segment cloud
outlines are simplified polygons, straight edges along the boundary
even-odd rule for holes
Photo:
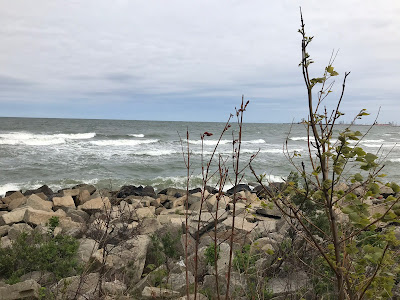
[[[332,48],[341,48],[335,65],[340,74],[352,70],[346,95],[356,108],[367,98],[378,102],[383,93],[386,105],[394,108],[400,94],[399,79],[400,58],[399,7],[395,1],[386,0],[378,6],[375,1],[337,1],[333,4],[314,0],[295,2],[286,0],[269,3],[263,0],[244,1],[193,1],[173,0],[166,2],[161,0],[147,1],[88,1],[41,1],[34,4],[27,0],[0,2],[0,63],[2,67],[0,81],[0,103],[51,103],[55,107],[81,101],[87,104],[98,103],[98,113],[105,117],[112,113],[109,108],[115,100],[119,102],[115,114],[130,118],[138,117],[126,113],[132,103],[139,103],[144,112],[154,112],[142,118],[153,118],[157,106],[167,110],[186,109],[181,115],[189,120],[196,119],[204,106],[220,98],[231,105],[244,94],[257,103],[276,101],[281,103],[281,109],[272,113],[253,110],[250,117],[255,120],[291,120],[298,117],[297,113],[305,95],[300,70],[297,66],[300,59],[299,13],[298,4],[302,5],[308,32],[316,37],[309,50],[316,62],[311,71],[318,77],[329,58]],[[391,109],[381,115],[388,121],[393,120],[395,113]],[[340,81],[336,85],[340,91]],[[217,108],[225,109],[224,105]]]

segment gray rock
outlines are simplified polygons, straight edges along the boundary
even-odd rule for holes
[[[2,225],[1,227],[0,225],[0,237],[2,237],[8,234],[8,230],[10,229],[10,226],[6,225]]]
[[[181,272],[183,273],[175,274],[170,274],[167,282],[172,290],[182,293],[185,291],[186,291],[186,272]],[[188,272],[189,278],[189,284],[193,284],[195,280],[195,279],[191,272],[190,271]]]
[[[274,277],[269,280],[267,284],[268,288],[272,290],[273,296],[277,296],[288,295],[292,294],[298,291],[307,284],[308,280],[307,274],[303,272],[292,272],[286,277],[278,278]]]
[[[12,246],[12,242],[11,241],[8,237],[9,236],[3,236],[2,238],[1,236],[0,243],[0,247],[3,248],[7,248]]]
[[[197,293],[196,298],[198,300],[206,300],[208,299],[207,296],[203,295],[204,294]],[[193,300],[195,299],[195,295],[194,294],[190,294],[189,296],[189,300]],[[183,296],[177,299],[178,300],[188,300],[187,297],[188,296]]]
[[[145,287],[142,292],[142,297],[143,297],[147,299],[172,299],[177,297],[181,294],[180,293],[172,290],[162,288],[154,287]]]
[[[159,221],[155,218],[145,218],[141,223],[140,230],[139,228],[139,233],[142,235],[148,235],[152,234],[158,230],[162,227]]]
[[[48,272],[44,271],[34,271],[25,274],[21,276],[21,281],[29,280],[31,279],[35,281],[41,285],[43,285],[47,286],[55,281],[55,277],[53,273]]]
[[[86,299],[98,299],[96,294],[96,290],[99,279],[99,273],[91,273],[81,276],[75,276],[61,279],[52,289],[52,292],[61,296],[60,299],[76,299],[75,296],[78,292],[79,297],[77,299],[81,300]]]
[[[5,287],[0,288],[0,299],[5,300],[30,299],[29,300],[39,299],[39,294],[40,286],[36,281],[32,280],[27,280],[22,282],[21,282]]]
[[[79,247],[77,252],[77,256],[81,263],[87,263],[90,259],[90,258],[98,249],[98,243],[94,240],[85,238],[79,240]]]
[[[121,295],[126,291],[127,287],[124,283],[118,280],[116,280],[112,282],[105,282],[103,285],[103,291],[108,295]]]
[[[24,223],[20,223],[16,224],[13,224],[10,228],[8,232],[8,236],[10,240],[14,241],[23,233],[29,233],[33,230],[28,224]]]

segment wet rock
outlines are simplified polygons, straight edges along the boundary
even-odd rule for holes
[[[141,186],[137,187],[132,185],[126,185],[121,188],[117,194],[117,198],[125,198],[132,195],[135,196],[148,196],[154,198],[156,198],[156,194],[153,187],[151,186],[147,186],[145,187]]]
[[[227,190],[226,194],[229,195],[233,195],[235,191],[237,193],[238,193],[242,191],[251,191],[251,188],[246,184],[239,184],[235,187],[230,188],[232,189]]]

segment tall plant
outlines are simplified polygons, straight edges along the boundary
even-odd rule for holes
[[[310,67],[313,62],[308,52],[308,47],[314,38],[306,35],[303,17],[301,12],[301,27],[298,32],[302,35],[301,48],[302,58],[300,64],[307,93],[308,119],[305,124],[308,135],[308,166],[303,162],[298,167],[294,158],[298,153],[290,153],[286,146],[285,153],[289,160],[296,168],[304,183],[302,189],[288,179],[285,191],[280,193],[274,193],[264,186],[264,190],[279,208],[287,220],[295,220],[297,225],[296,229],[306,242],[316,250],[329,270],[327,279],[334,287],[331,297],[335,299],[385,299],[390,298],[398,270],[396,259],[396,247],[399,243],[394,236],[391,224],[399,221],[396,210],[399,206],[399,197],[388,196],[379,207],[371,205],[370,198],[380,195],[379,184],[382,167],[378,161],[377,153],[368,153],[359,145],[364,135],[352,129],[355,121],[368,114],[365,109],[361,110],[350,124],[336,136],[338,119],[344,114],[339,110],[344,95],[346,80],[350,73],[345,73],[340,94],[333,110],[329,111],[323,102],[331,92],[334,83],[333,78],[339,75],[333,67],[336,55],[333,53],[321,77],[311,77]],[[313,217],[318,212],[329,226],[322,226]],[[361,170],[357,173],[352,171],[351,175],[345,171],[356,166]],[[396,193],[400,190],[396,183],[389,184]],[[250,169],[262,185],[262,177],[256,175],[253,168]],[[342,184],[348,182],[350,186]]]

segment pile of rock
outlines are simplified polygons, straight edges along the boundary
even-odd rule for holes
[[[58,217],[59,223],[54,234],[65,234],[77,238],[80,244],[78,254],[80,262],[86,266],[84,275],[66,278],[53,283],[51,274],[32,272],[21,277],[22,283],[10,286],[0,281],[0,299],[38,299],[40,285],[45,286],[60,299],[97,299],[99,288],[109,299],[153,299],[162,298],[179,299],[186,294],[185,259],[172,260],[152,272],[147,266],[152,263],[149,253],[152,246],[151,235],[160,236],[168,232],[175,235],[181,235],[177,249],[179,256],[184,257],[186,225],[186,218],[188,223],[188,264],[190,284],[194,282],[195,239],[199,237],[197,276],[200,282],[199,291],[215,291],[215,269],[206,262],[205,253],[216,235],[219,242],[219,258],[217,262],[221,294],[226,292],[226,277],[230,248],[228,240],[232,232],[233,200],[236,199],[234,233],[234,250],[241,250],[244,244],[249,244],[251,253],[260,253],[255,265],[263,279],[262,270],[274,263],[266,253],[279,250],[279,246],[287,236],[288,226],[277,208],[265,199],[260,188],[251,189],[248,185],[237,186],[235,196],[232,189],[220,196],[214,188],[208,188],[203,192],[199,189],[190,190],[188,197],[185,190],[169,188],[156,193],[153,187],[123,186],[119,191],[97,190],[94,186],[83,184],[54,193],[47,185],[35,190],[7,192],[4,198],[0,199],[0,227],[1,247],[10,247],[21,233],[35,230],[46,232],[47,223],[51,217]],[[292,270],[271,280],[266,288],[275,296],[288,294],[296,291],[307,284],[307,277],[304,272]],[[239,271],[232,271],[232,292],[236,289],[247,290]],[[160,268],[167,268],[168,276],[157,281],[155,277]],[[198,299],[206,299],[204,295],[199,294]],[[129,298],[128,294],[137,296]]]

